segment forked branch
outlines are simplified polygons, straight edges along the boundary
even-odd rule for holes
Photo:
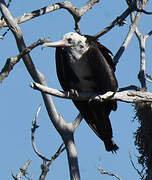
[[[137,12],[136,16],[135,16],[134,20],[131,25],[130,28],[130,29],[124,41],[119,49],[113,59],[114,63],[117,64],[119,60],[119,59],[125,50],[131,40],[134,33],[136,29],[136,27],[139,21],[140,17],[142,13],[143,12]],[[144,0],[142,6],[141,5],[141,9],[142,11],[145,7],[148,1],[149,0]]]
[[[82,16],[96,3],[100,1],[98,0],[89,0],[84,6],[80,8],[75,8],[77,7],[73,6],[71,2],[67,1],[57,3],[46,6],[37,10],[35,10],[29,13],[26,13],[22,16],[18,17],[14,19],[17,24],[19,24],[27,21],[40,16],[54,11],[56,10],[63,9],[61,8],[68,10],[68,11],[73,17],[75,21],[75,30],[78,32],[80,32],[79,25],[78,23],[81,17]],[[0,21],[0,28],[8,26],[6,22],[2,19]]]
[[[79,180],[80,178],[77,154],[73,137],[73,128],[71,128],[72,124],[67,122],[59,115],[57,111],[50,95],[43,93],[42,94],[42,95],[48,114],[51,120],[51,121],[61,136],[63,140],[66,147],[67,154],[68,158],[70,174],[71,180]],[[5,21],[12,32],[16,40],[17,45],[20,52],[20,53],[24,51],[26,47],[22,33],[21,29],[13,18],[6,5],[4,0],[0,0],[0,10],[5,20]],[[31,56],[27,53],[22,56],[22,58],[24,63],[29,73],[33,79],[35,81],[45,86],[47,86],[47,84],[44,76],[35,66],[32,61]]]

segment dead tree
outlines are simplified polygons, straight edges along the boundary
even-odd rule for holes
[[[0,10],[2,14],[2,17],[0,21],[0,28],[8,27],[8,29],[1,38],[3,38],[10,29],[16,41],[17,46],[19,51],[19,54],[12,58],[8,58],[6,63],[0,74],[0,83],[7,77],[14,66],[22,57],[22,59],[27,70],[34,82],[31,86],[35,89],[41,91],[42,98],[43,98],[48,115],[50,119],[57,131],[60,135],[65,145],[68,160],[70,175],[71,180],[79,180],[80,178],[79,167],[78,162],[77,153],[73,136],[76,129],[81,121],[82,117],[80,114],[73,122],[67,123],[63,118],[57,111],[52,99],[51,95],[60,97],[61,98],[70,98],[67,96],[67,92],[63,92],[53,89],[48,88],[44,75],[42,74],[34,64],[31,57],[29,53],[31,51],[36,47],[48,41],[48,39],[41,39],[36,42],[27,48],[24,38],[22,34],[22,30],[19,26],[20,23],[23,23],[34,18],[53,11],[61,9],[67,10],[72,16],[74,20],[75,24],[74,28],[76,32],[81,33],[81,29],[79,23],[82,17],[88,10],[92,8],[94,4],[99,2],[99,0],[89,0],[83,7],[79,8],[75,7],[72,3],[67,1],[63,2],[59,2],[23,15],[23,16],[17,18],[13,18],[4,0],[0,0]],[[133,35],[135,33],[139,41],[140,51],[140,69],[138,77],[142,87],[130,86],[127,90],[127,88],[118,89],[120,90],[117,92],[108,92],[104,95],[96,94],[93,92],[89,94],[85,93],[80,94],[79,99],[88,99],[93,98],[98,101],[105,101],[111,99],[118,101],[121,101],[129,103],[135,103],[136,114],[141,124],[141,128],[143,128],[143,124],[146,124],[145,128],[149,127],[150,122],[151,118],[151,105],[152,97],[151,93],[147,91],[146,82],[146,78],[151,79],[150,75],[146,75],[145,62],[145,43],[147,38],[151,36],[152,31],[148,32],[146,35],[142,35],[139,31],[137,27],[141,14],[151,14],[151,12],[148,12],[144,9],[148,1],[148,0],[141,1],[131,0],[126,0],[127,6],[125,11],[111,23],[101,31],[93,35],[98,38],[108,32],[117,25],[121,26],[125,24],[126,17],[131,16],[131,23],[130,28],[126,37],[120,48],[115,55],[113,59],[116,65],[119,61],[121,56],[125,50],[129,43]],[[139,163],[140,163],[147,168],[146,175],[146,180],[148,180],[152,178],[151,171],[151,148],[145,149],[151,142],[151,138],[147,139],[145,134],[146,132],[151,133],[151,129],[145,130],[139,129],[136,134],[136,139],[135,143],[138,147],[139,152],[143,155],[139,159]],[[55,157],[61,152],[61,148],[59,148]],[[45,175],[47,174],[47,169],[43,166],[42,170],[46,170]],[[40,179],[46,179],[44,175],[43,178],[40,177]],[[129,91],[133,89],[136,91]],[[76,97],[70,97],[71,99]],[[144,116],[146,112],[147,116]]]

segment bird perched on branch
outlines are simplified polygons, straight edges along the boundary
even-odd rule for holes
[[[103,94],[109,91],[116,91],[118,86],[117,81],[114,74],[115,66],[111,58],[112,52],[104,46],[99,43],[95,37],[85,35],[83,36],[77,33],[71,32],[64,35],[62,40],[43,44],[43,47],[56,47],[56,66],[58,78],[60,83],[62,87],[65,91],[69,91],[73,90],[79,92],[99,92]],[[111,100],[102,102],[97,101],[93,100],[87,100],[81,101],[77,100],[73,100],[73,102],[84,118],[90,127],[96,134],[104,143],[107,151],[115,151],[119,148],[112,139],[113,136],[112,129],[109,117],[110,112],[117,109],[117,103]]]

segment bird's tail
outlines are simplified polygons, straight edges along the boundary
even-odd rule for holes
[[[94,101],[89,102],[87,101],[74,101],[74,103],[79,110],[80,112],[83,116],[87,123],[90,127],[100,139],[104,142],[105,148],[108,152],[109,151],[115,152],[118,148],[118,147],[112,139],[113,136],[112,129],[110,121],[109,116],[111,109],[112,108],[108,109],[109,108],[111,104],[110,105],[106,103],[106,104],[100,102]]]
[[[111,138],[109,141],[104,141],[105,149],[108,151],[116,152],[119,148]]]

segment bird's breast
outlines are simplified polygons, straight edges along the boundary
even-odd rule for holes
[[[75,88],[81,91],[92,91],[96,89],[96,83],[90,66],[86,58],[86,60],[82,59],[84,60],[78,60],[74,62],[72,62],[71,61],[70,66],[74,72],[77,77],[78,77],[79,81],[76,85],[75,83]]]

